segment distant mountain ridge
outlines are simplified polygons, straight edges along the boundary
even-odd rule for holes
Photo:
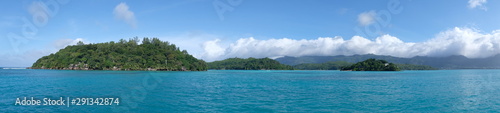
[[[405,58],[382,55],[366,54],[364,55],[358,55],[346,56],[342,55],[336,56],[311,56],[293,57],[287,56],[275,59],[279,62],[283,64],[292,65],[307,63],[321,63],[339,61],[344,61],[353,63],[362,61],[371,58],[380,59],[399,64],[409,64],[422,65],[426,65],[441,69],[481,69],[500,68],[500,54],[493,56],[485,58],[468,58],[464,56],[460,55],[456,55],[445,57],[434,57],[418,56],[410,58]]]

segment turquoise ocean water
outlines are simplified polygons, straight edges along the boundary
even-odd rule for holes
[[[381,72],[357,72],[323,71],[244,71],[212,70],[204,72],[159,72],[137,71],[85,71],[49,70],[0,69],[0,112],[253,112],[390,112],[500,112],[500,70],[443,70],[421,71]],[[119,105],[85,105],[81,106],[71,105],[50,106],[44,105],[27,106],[15,105],[17,97],[22,99],[25,97],[38,99],[49,98],[54,99],[65,98],[119,98]]]

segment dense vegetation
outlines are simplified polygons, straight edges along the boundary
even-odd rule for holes
[[[395,64],[387,62],[388,61],[382,60],[377,60],[375,59],[371,58],[364,61],[356,63],[350,66],[342,67],[341,71],[342,70],[346,70],[359,71],[400,71],[400,70]]]
[[[308,63],[300,64],[293,66],[295,69],[304,70],[339,70],[343,67],[349,66],[355,63],[353,63],[342,61],[335,61],[335,62],[317,63]],[[401,70],[435,70],[437,69],[430,66],[423,65],[405,64],[394,64]]]
[[[395,64],[399,69],[404,70],[437,70],[437,69],[430,66],[422,65],[406,64]]]
[[[166,41],[165,42],[161,41],[157,38],[143,38],[142,44],[137,44],[141,41],[136,37],[127,41],[122,39],[118,42],[111,41],[111,42],[91,44],[85,44],[80,41],[77,45],[69,46],[60,50],[57,53],[42,57],[35,62],[31,68],[36,69],[59,69],[82,70],[153,70],[176,71],[203,71],[208,69],[205,61],[196,59],[185,50],[181,50],[173,44]]]
[[[335,61],[335,62],[317,63],[305,63],[292,66],[296,69],[305,70],[338,70],[342,67],[352,65],[353,63],[342,61]]]
[[[314,63],[318,64],[322,63],[339,61],[354,62],[359,62],[367,59],[372,58],[383,60],[397,64],[404,64],[425,65],[430,66],[439,69],[490,69],[494,68],[496,69],[500,69],[500,54],[484,58],[468,58],[464,56],[458,55],[443,57],[432,57],[418,56],[410,58],[404,58],[389,56],[369,54],[364,55],[358,55],[346,56],[342,55],[336,56],[313,56],[291,57],[287,56],[285,57],[274,59],[283,64],[290,65],[296,65],[306,63]]]
[[[293,70],[293,67],[288,65],[280,64],[279,62],[269,58],[263,58],[259,59],[253,58],[244,59],[238,58],[229,58],[224,60],[220,61],[209,62],[208,65],[209,69],[226,70]]]

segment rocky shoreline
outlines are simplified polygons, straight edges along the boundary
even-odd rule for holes
[[[41,68],[28,67],[25,69],[40,69],[57,70],[96,70],[94,69],[89,68],[88,64],[82,64],[81,62],[77,64],[71,64],[67,66],[69,67],[52,68],[46,68],[45,66],[39,67]],[[181,69],[182,70],[176,70],[162,69],[148,68],[137,70],[124,69],[114,66],[110,69],[101,69],[104,70],[123,71],[189,71],[183,65]]]

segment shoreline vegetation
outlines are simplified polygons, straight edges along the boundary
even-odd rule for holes
[[[157,38],[143,38],[142,42],[137,36],[128,40],[121,39],[117,42],[92,43],[86,44],[80,41],[75,45],[68,46],[55,53],[43,57],[39,59],[30,67],[25,69],[43,69],[66,70],[110,70],[135,71],[133,70],[144,71],[207,71],[208,69],[221,70],[374,70],[372,71],[381,70],[437,70],[431,66],[407,64],[396,64],[388,63],[389,67],[377,67],[377,69],[365,68],[360,68],[360,66],[366,66],[375,65],[380,66],[372,62],[380,62],[384,63],[385,60],[379,61],[372,61],[366,65],[361,65],[353,63],[346,61],[339,61],[319,63],[304,63],[293,65],[289,65],[277,59],[263,58],[228,58],[224,60],[209,62],[196,58],[191,55],[185,50],[180,50],[177,46],[166,41],[162,41]],[[350,65],[357,65],[354,67]],[[367,59],[374,60],[376,59]]]
[[[358,54],[354,55],[345,56],[347,55],[327,56],[300,56],[294,57],[290,56],[286,56],[275,59],[276,60],[283,64],[292,65],[292,66],[306,63],[309,64],[319,64],[329,62],[343,61],[353,63],[360,62],[370,58],[385,60],[393,63],[397,65],[401,68],[406,66],[399,66],[399,64],[403,65],[408,64],[429,66],[436,69],[447,69],[445,70],[452,69],[500,69],[500,54],[488,57],[482,58],[468,58],[464,56],[460,55],[444,56],[438,57],[422,56],[418,56],[407,58],[401,57],[397,57],[385,55],[365,54]],[[405,68],[401,70],[406,70]],[[409,70],[414,70],[413,68]]]
[[[400,71],[400,70],[395,64],[387,62],[388,61],[382,60],[378,60],[371,58],[364,61],[356,63],[350,66],[347,66],[341,67],[341,71]]]
[[[316,63],[304,63],[292,66],[296,69],[301,70],[341,70],[342,67],[353,65],[354,63],[343,61],[332,61],[334,62]],[[437,70],[439,69],[430,66],[424,65],[406,64],[399,64],[393,63],[401,70]]]
[[[238,58],[230,58],[223,60],[219,61],[209,62],[208,65],[209,69],[220,70],[293,70],[295,69],[291,66],[282,64],[275,60],[268,58],[259,58],[261,59],[251,58],[246,59]]]

